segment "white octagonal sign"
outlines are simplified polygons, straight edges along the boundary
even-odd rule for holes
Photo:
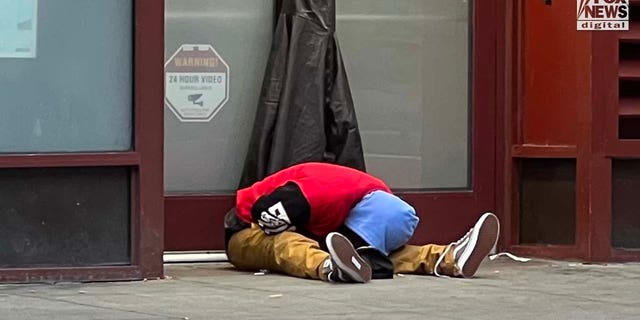
[[[217,114],[228,100],[229,94],[229,68],[227,64],[211,45],[203,44],[190,45],[185,43],[177,50],[165,64],[165,103],[182,122],[208,122]]]

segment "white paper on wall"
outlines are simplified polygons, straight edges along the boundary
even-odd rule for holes
[[[38,0],[0,0],[0,58],[36,58],[37,29],[37,14]]]

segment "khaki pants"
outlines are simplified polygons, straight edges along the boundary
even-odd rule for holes
[[[317,242],[297,233],[287,231],[271,236],[265,234],[259,227],[252,225],[252,227],[239,231],[231,237],[228,244],[227,255],[232,264],[240,270],[255,270],[266,269],[272,272],[282,273],[300,278],[325,279],[326,275],[321,272],[323,262],[329,257],[328,253],[322,250]],[[439,257],[445,250],[447,246],[433,245],[427,245],[421,246],[407,245],[391,254],[390,258],[394,265],[394,273],[415,274],[425,275],[433,274],[435,264]],[[444,265],[440,266],[440,273],[444,275],[453,275],[453,253],[451,249],[444,260]]]
[[[229,241],[227,251],[228,258],[234,266],[242,270],[253,270],[266,269],[272,272],[284,273],[289,275],[303,278],[322,279],[321,270],[322,263],[329,257],[328,253],[322,250],[317,242],[297,233],[286,231],[273,236],[266,235],[256,224],[251,227],[240,231],[233,235]]]

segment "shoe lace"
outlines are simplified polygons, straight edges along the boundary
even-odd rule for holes
[[[438,268],[443,261],[446,256],[449,252],[452,249],[456,247],[462,243],[470,236],[472,231],[474,231],[472,227],[465,235],[458,240],[449,244],[440,256],[436,262],[434,269],[434,275],[437,277],[443,277],[447,278],[449,277],[445,275],[441,275],[438,271]]]
[[[473,232],[473,228],[470,228],[468,232],[462,237],[458,240],[455,242],[451,244],[456,245],[458,245],[464,241],[468,238],[469,238],[472,232]]]

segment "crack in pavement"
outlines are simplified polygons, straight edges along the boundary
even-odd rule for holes
[[[167,319],[184,319],[184,317],[175,316],[145,312],[120,308],[95,305],[91,304],[72,301],[60,298],[50,298],[25,294],[9,294],[9,296],[16,296],[26,298],[31,298],[43,300],[51,302],[64,303],[73,305],[105,310],[112,311],[117,311],[131,313],[138,315],[147,316],[159,317]]]

